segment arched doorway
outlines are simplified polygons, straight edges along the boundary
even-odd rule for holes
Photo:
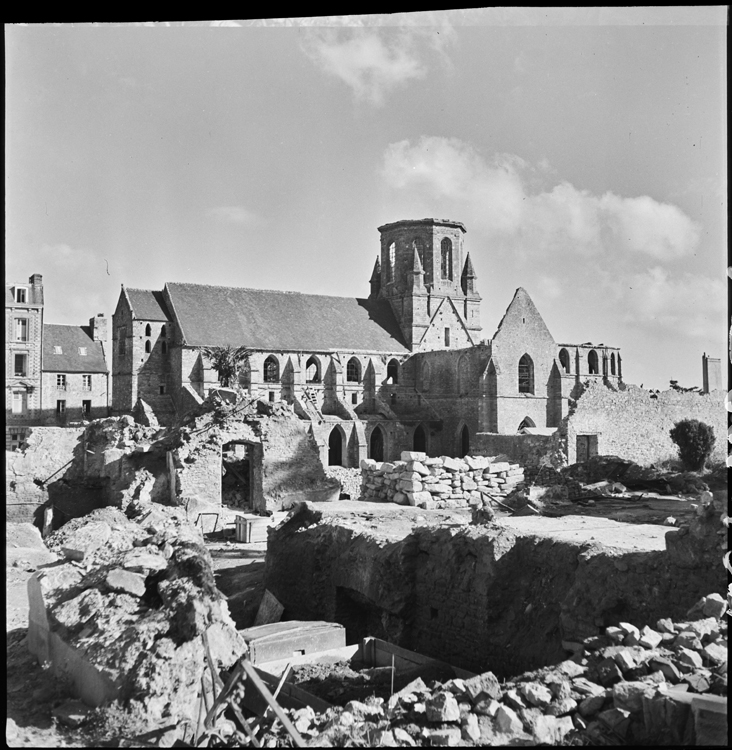
[[[333,466],[343,466],[343,442],[341,433],[338,427],[334,427],[330,434],[328,444],[328,465]]]
[[[370,440],[370,458],[381,463],[384,459],[384,436],[381,429],[378,425],[372,432]]]
[[[519,433],[525,428],[532,428],[536,427],[535,421],[528,416],[526,416],[519,425],[517,431]]]
[[[426,452],[426,435],[423,427],[420,424],[415,430],[413,437],[413,450],[416,452]]]
[[[459,442],[460,440],[460,451],[459,456],[463,457],[469,454],[470,448],[470,434],[467,425],[464,425],[460,433]]]

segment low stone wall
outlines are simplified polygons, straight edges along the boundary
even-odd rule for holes
[[[487,505],[492,498],[503,498],[524,481],[524,474],[521,466],[483,456],[468,456],[458,459],[445,456],[430,458],[424,453],[403,451],[401,461],[380,463],[368,458],[361,462],[362,476],[361,499],[366,500],[378,500],[430,509],[454,508]]]

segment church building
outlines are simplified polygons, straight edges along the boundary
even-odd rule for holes
[[[370,281],[370,294],[364,299],[170,282],[161,290],[122,288],[112,324],[112,412],[130,413],[140,398],[151,406],[162,425],[171,423],[218,386],[217,376],[201,353],[201,347],[244,346],[252,351],[240,373],[240,384],[254,398],[288,402],[300,418],[309,422],[324,464],[358,467],[360,459],[393,460],[404,450],[426,451],[429,455],[467,455],[478,432],[514,434],[520,431],[554,429],[567,414],[571,393],[579,382],[595,378],[615,387],[623,381],[619,349],[603,345],[556,343],[525,289],[517,289],[492,339],[481,339],[480,297],[471,258],[464,248],[465,227],[461,222],[431,219],[397,221],[379,227],[381,246]]]

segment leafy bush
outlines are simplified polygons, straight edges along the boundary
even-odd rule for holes
[[[695,471],[702,470],[713,449],[715,442],[714,430],[711,426],[694,419],[678,421],[670,431],[670,436],[673,442],[678,446],[680,458],[688,470]]]

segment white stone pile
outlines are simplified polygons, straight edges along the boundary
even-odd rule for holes
[[[523,469],[520,465],[501,460],[500,457],[466,456],[462,459],[445,456],[430,458],[424,452],[403,451],[399,462],[377,462],[371,459],[362,460],[360,465],[362,475],[361,500],[394,502],[398,504],[415,506],[427,509],[448,509],[472,506],[477,507],[489,505],[491,500],[504,498],[525,481]]]

